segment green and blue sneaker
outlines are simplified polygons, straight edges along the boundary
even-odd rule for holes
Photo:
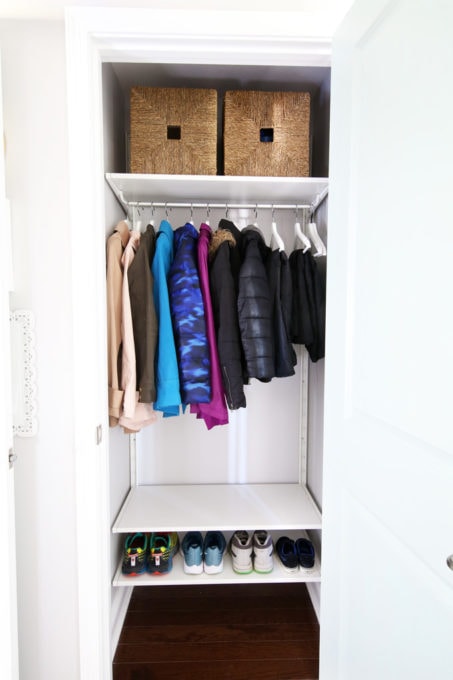
[[[179,545],[179,540],[177,532],[157,532],[151,534],[147,568],[149,573],[159,575],[167,573],[171,571],[173,564],[173,555],[177,552]]]
[[[137,533],[133,534],[128,534],[125,540],[122,565],[122,573],[126,575],[134,576],[145,572],[146,566],[148,547],[148,535],[143,533]]]

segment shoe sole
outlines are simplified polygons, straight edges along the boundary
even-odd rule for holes
[[[204,572],[211,575],[221,573],[223,570],[223,558],[221,562],[219,565],[208,565],[204,564]]]
[[[253,572],[253,568],[251,567],[247,569],[243,569],[237,568],[233,565],[233,571],[238,574],[249,574]]]
[[[193,565],[189,566],[184,561],[184,568],[183,566],[184,573],[189,574],[195,575],[203,573],[203,564],[197,565]]]
[[[285,565],[281,562],[281,566],[285,572],[290,573],[297,573],[299,570],[299,565],[298,565],[295,567],[289,567]]]

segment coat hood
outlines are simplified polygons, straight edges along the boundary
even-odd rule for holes
[[[210,259],[214,258],[217,251],[220,246],[224,243],[228,243],[231,248],[236,247],[236,240],[233,234],[230,230],[226,229],[219,229],[213,233],[210,241],[209,248],[209,257]]]

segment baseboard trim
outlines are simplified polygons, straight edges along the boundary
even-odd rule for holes
[[[320,608],[321,586],[318,582],[307,582],[307,589],[314,609],[319,623],[320,623]]]
[[[114,658],[128,608],[134,587],[125,587],[123,588],[114,588],[114,596],[112,596],[111,617],[111,651],[112,663]]]

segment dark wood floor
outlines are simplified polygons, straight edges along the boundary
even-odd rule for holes
[[[194,586],[146,586],[134,588],[130,604],[114,660],[113,669],[113,680],[298,680],[318,678],[319,646],[319,625],[304,584],[237,584],[221,586],[214,585]]]

